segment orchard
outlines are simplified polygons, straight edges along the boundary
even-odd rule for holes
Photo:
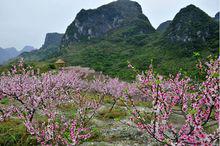
[[[27,133],[35,140],[37,145],[78,145],[89,140],[93,135],[93,126],[90,121],[96,117],[99,110],[105,103],[106,96],[111,97],[112,105],[108,112],[111,112],[118,103],[123,104],[130,117],[130,121],[127,126],[132,126],[147,134],[158,143],[165,145],[216,145],[219,141],[220,130],[219,128],[220,120],[219,116],[220,108],[219,83],[219,59],[210,61],[203,66],[206,77],[201,81],[196,81],[180,73],[174,76],[165,77],[155,73],[152,66],[144,73],[138,75],[136,81],[132,83],[128,83],[115,78],[106,77],[104,78],[88,78],[89,74],[81,71],[69,70],[50,71],[46,73],[40,73],[40,71],[27,66],[22,59],[9,71],[0,76],[0,114],[0,124],[12,119],[17,119],[21,121],[25,127]],[[147,101],[151,103],[150,112],[140,111],[136,106],[137,101]],[[181,125],[177,125],[171,121],[172,116],[177,113],[183,120]],[[71,105],[69,108],[74,111],[70,116],[65,114],[60,107],[66,105]],[[89,98],[88,95],[95,95],[96,98]],[[8,104],[1,104],[6,100]],[[134,68],[131,64],[129,67]]]

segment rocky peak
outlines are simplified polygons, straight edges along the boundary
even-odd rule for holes
[[[148,26],[144,28],[139,28],[139,32],[145,33],[154,31],[154,29],[151,25],[147,17],[142,13],[142,9],[140,5],[136,2],[128,0],[117,0],[119,1],[112,2],[106,5],[104,5],[96,9],[92,9],[86,10],[82,9],[77,15],[74,21],[68,27],[62,41],[63,44],[67,44],[81,41],[99,37],[104,36],[108,31],[112,30],[130,25],[133,25],[139,21],[141,21]]]
[[[195,44],[205,42],[207,41],[207,39],[215,37],[216,30],[218,30],[218,24],[209,16],[203,11],[197,7],[193,5],[190,5],[180,10],[174,18],[170,25],[165,33],[168,39],[175,43],[178,42],[186,43],[190,44],[191,43]]]
[[[219,18],[220,12],[217,12],[214,18],[217,22],[218,21],[220,20]]]
[[[162,33],[166,31],[166,30],[169,26],[172,21],[170,20],[167,21],[162,23],[158,26],[157,30],[158,32],[162,32]]]
[[[54,33],[47,33],[46,36],[45,41],[42,47],[43,48],[48,48],[50,46],[59,46],[61,42],[63,35],[64,34]]]

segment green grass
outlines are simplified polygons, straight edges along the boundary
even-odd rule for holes
[[[66,117],[72,119],[70,118],[74,118],[77,111],[77,109],[75,105],[70,103],[66,104],[63,104],[58,107],[58,111],[59,109]]]
[[[8,98],[4,98],[0,100],[0,104],[7,105],[9,104],[9,99]]]
[[[111,107],[102,109],[99,111],[98,110],[97,118],[101,120],[105,120],[120,119],[126,117],[128,114],[125,108],[123,108],[115,106],[112,110],[111,109],[110,111]]]
[[[153,101],[134,101],[134,105],[137,106],[145,107],[152,108],[153,107],[152,102]],[[125,101],[118,100],[116,104],[119,106],[126,106],[124,102]],[[127,100],[127,105],[129,106],[133,105],[128,101]]]
[[[26,128],[24,126],[22,121],[20,120],[15,119],[11,119],[4,122],[1,122],[0,127],[0,145],[3,146],[23,146],[36,145],[36,140],[31,137],[26,131]]]
[[[91,131],[92,137],[89,139],[85,141],[88,142],[110,142],[113,140],[121,140],[120,138],[112,136],[111,137],[103,136],[102,130],[106,130],[106,125],[108,125],[108,123],[116,122],[116,123],[123,119],[127,118],[130,115],[123,105],[120,105],[120,102],[117,103],[114,108],[110,111],[111,105],[110,103],[112,103],[111,97],[107,96],[106,97],[105,107],[104,107],[100,109],[95,117],[97,119],[104,123],[100,125],[97,123],[90,123],[92,127],[92,133]],[[3,146],[22,146],[37,145],[36,143],[36,139],[35,139],[27,133],[22,120],[14,119],[16,118],[11,118],[11,119],[0,123],[0,145]],[[75,114],[77,109],[76,108],[73,104],[67,103],[69,104],[63,104],[58,107],[58,108],[65,116],[69,118],[73,118]],[[169,120],[169,122],[173,123],[179,127],[184,124],[184,120],[182,115],[177,114],[173,114]],[[145,123],[150,123],[152,118],[152,114],[146,113],[144,110],[140,112],[140,115],[146,119]],[[209,133],[213,132],[217,127],[217,125],[211,126],[214,123],[210,122],[205,126],[205,130]],[[152,103],[150,102],[142,102],[138,101],[140,102],[135,102],[136,106],[143,107],[152,107]],[[37,113],[34,118],[39,121],[46,121],[46,117],[43,116]],[[89,94],[88,94],[90,98],[94,99],[98,97],[97,96]],[[7,100],[3,100],[3,103],[7,103]],[[175,110],[179,110],[179,108],[175,106]]]
[[[104,140],[105,138],[102,134],[101,130],[103,129],[99,127],[100,128],[96,127],[93,127],[92,130],[92,136],[87,140],[90,142],[97,141],[95,142],[100,142]]]

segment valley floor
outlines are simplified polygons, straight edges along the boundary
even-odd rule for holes
[[[151,138],[145,133],[132,126],[128,126],[127,123],[132,124],[130,120],[130,115],[127,111],[125,106],[120,103],[115,105],[111,111],[110,110],[112,106],[112,102],[107,98],[105,100],[105,104],[98,109],[96,117],[91,120],[91,124],[93,125],[93,130],[92,137],[85,142],[81,143],[80,146],[146,146],[150,146],[161,145]],[[36,145],[35,140],[30,138],[30,135],[27,134],[23,125],[22,122],[16,119],[11,119],[11,120],[4,122],[0,125],[0,145],[4,146],[14,146],[12,145],[21,146]],[[71,116],[73,112],[72,105],[69,103],[60,107],[61,111],[67,116]],[[138,110],[148,112],[149,112],[151,107],[145,106],[151,104],[148,102],[139,102],[137,108]],[[171,120],[177,125],[182,124],[181,121],[182,116],[179,114],[175,114]],[[40,115],[39,118],[41,120]]]

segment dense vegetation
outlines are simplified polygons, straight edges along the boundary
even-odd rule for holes
[[[31,53],[27,53],[22,55],[26,60],[33,61],[39,61],[44,62],[47,64],[53,64],[58,58],[62,58],[67,64],[67,66],[73,66],[78,65],[92,68],[102,72],[113,77],[118,77],[125,80],[135,79],[132,73],[127,67],[129,61],[140,70],[144,70],[145,67],[152,63],[154,66],[156,71],[167,76],[170,73],[177,73],[180,69],[189,73],[192,75],[195,74],[195,63],[197,58],[193,55],[199,54],[201,59],[204,60],[210,55],[214,56],[218,56],[219,36],[218,21],[214,20],[204,12],[197,7],[190,5],[180,10],[180,11],[170,23],[166,30],[158,31],[153,30],[148,20],[142,13],[142,12],[139,6],[137,10],[137,17],[131,18],[129,12],[119,11],[116,8],[121,5],[120,2],[115,9],[114,7],[114,3],[89,11],[83,10],[77,15],[82,17],[76,19],[68,28],[66,34],[63,39],[65,43],[60,46],[56,44],[51,43],[48,48],[44,48]],[[105,31],[105,25],[113,23],[110,18],[117,15],[125,19],[121,25],[118,21],[117,27],[104,33],[101,30],[96,33],[100,33],[96,38],[85,30],[79,35],[85,39],[71,40],[69,35],[73,37],[78,26],[80,30],[84,27],[89,30],[89,26],[96,22],[100,22],[95,18],[103,13],[109,17],[104,18],[102,23],[96,24]],[[113,15],[108,15],[108,8],[117,12]],[[90,22],[89,16],[91,12],[91,17],[94,17],[94,22]],[[79,20],[82,24],[82,27],[77,25]],[[136,2],[134,5],[140,6]],[[122,16],[126,14],[126,18]],[[70,42],[67,46],[66,42]],[[100,24],[104,23],[103,26]]]

